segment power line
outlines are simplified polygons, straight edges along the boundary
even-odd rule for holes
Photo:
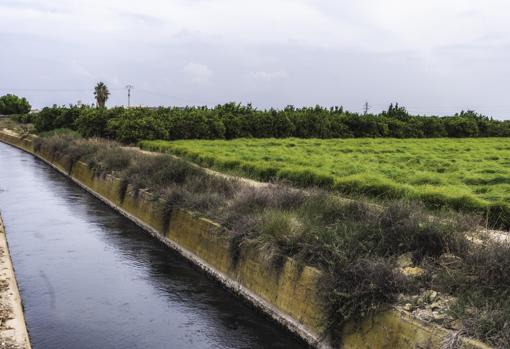
[[[48,93],[57,92],[88,92],[92,90],[89,88],[16,88],[0,87],[0,91],[15,92],[50,92]],[[184,98],[169,94],[145,89],[138,89],[138,91],[153,95],[169,98],[179,101],[187,103],[198,103],[206,105],[209,103],[202,100],[190,99]],[[128,108],[130,105],[131,90],[135,87],[129,84],[122,88],[109,88],[110,91],[118,91],[128,89]]]
[[[79,89],[73,88],[10,88],[0,87],[0,90],[11,91],[17,91],[38,92],[74,92],[91,91],[91,88],[84,89],[84,88]],[[108,89],[111,90],[122,90],[122,88],[114,88],[112,89]]]
[[[144,92],[150,94],[158,96],[170,98],[180,101],[190,103],[199,103],[207,105],[209,103],[202,100],[193,100],[180,97],[177,96],[164,93],[152,91],[144,89],[138,89],[138,91]]]
[[[8,88],[4,88],[0,87],[0,90],[13,91],[23,91],[46,92],[70,92],[87,91],[84,89],[44,89],[24,88],[18,88],[14,89]],[[91,89],[86,89],[89,90]]]
[[[501,104],[487,105],[470,105],[466,106],[454,105],[439,105],[435,104],[427,105],[413,105],[404,103],[403,105],[409,112],[431,114],[445,114],[462,110],[474,110],[478,111],[491,110],[491,112],[510,112],[510,104],[505,105]],[[41,92],[45,93],[72,92],[90,92],[92,88],[25,88],[27,87],[19,88],[0,87],[0,91],[7,92]],[[143,89],[138,89],[138,91],[153,95],[169,98],[186,103],[208,105],[210,102],[194,99],[185,98],[165,93]],[[363,107],[363,113],[368,113],[368,109],[386,109],[389,104],[377,103],[369,105],[366,101]],[[119,91],[128,89],[128,106],[130,106],[131,91],[135,87],[132,85],[127,85],[122,88],[110,88],[109,91]]]

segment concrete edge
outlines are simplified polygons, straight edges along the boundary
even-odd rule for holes
[[[0,258],[0,264],[3,268],[0,272],[0,280],[5,280],[7,283],[7,289],[5,292],[6,297],[6,302],[10,305],[13,317],[5,322],[7,329],[3,330],[0,330],[0,336],[3,346],[6,339],[12,339],[19,348],[27,349],[31,349],[31,345],[25,320],[24,315],[22,302],[18,287],[6,237],[6,233],[2,218],[0,213],[0,246],[4,251],[3,255]]]

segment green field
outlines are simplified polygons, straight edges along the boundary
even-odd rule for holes
[[[505,138],[421,139],[287,139],[240,139],[228,141],[186,140],[169,142],[165,141],[142,141],[141,146],[146,149],[170,152],[184,157],[206,166],[263,180],[285,179],[302,186],[317,185],[334,189],[347,194],[359,194],[383,198],[401,198],[418,199],[433,207],[449,206],[458,209],[478,210],[492,207],[491,219],[501,219],[510,205],[510,139]]]

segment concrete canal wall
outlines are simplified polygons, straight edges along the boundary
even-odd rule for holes
[[[233,251],[230,247],[229,241],[218,224],[183,210],[173,211],[169,218],[165,211],[165,204],[145,191],[136,191],[129,185],[124,185],[121,180],[110,175],[98,176],[84,163],[79,162],[72,164],[64,158],[56,159],[43,152],[34,152],[31,138],[22,138],[12,132],[5,130],[0,132],[0,141],[10,144],[35,155],[74,181],[79,185],[129,218],[213,277],[226,287],[245,299],[278,322],[316,347],[325,348],[331,347],[327,340],[323,340],[321,335],[324,331],[326,323],[325,317],[327,305],[321,296],[321,272],[314,268],[300,265],[291,258],[287,258],[280,270],[275,271],[273,266],[256,251],[245,247],[238,251]],[[340,347],[346,348],[440,348],[454,334],[440,327],[421,322],[404,311],[394,308],[363,322],[360,329],[354,330],[349,325],[344,329]],[[483,344],[473,340],[461,338],[459,348],[489,348]]]

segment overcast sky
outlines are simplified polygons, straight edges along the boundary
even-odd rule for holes
[[[26,96],[36,108],[50,104],[93,103],[93,84],[103,80],[111,89],[110,105],[127,104],[125,84],[135,85],[131,103],[145,105],[183,105],[188,104],[213,105],[229,101],[250,102],[259,107],[294,105],[342,105],[351,111],[361,111],[365,100],[378,112],[396,100],[415,114],[451,114],[462,109],[473,109],[500,118],[510,118],[510,3],[505,0],[266,0],[0,0],[0,95],[10,92]]]

